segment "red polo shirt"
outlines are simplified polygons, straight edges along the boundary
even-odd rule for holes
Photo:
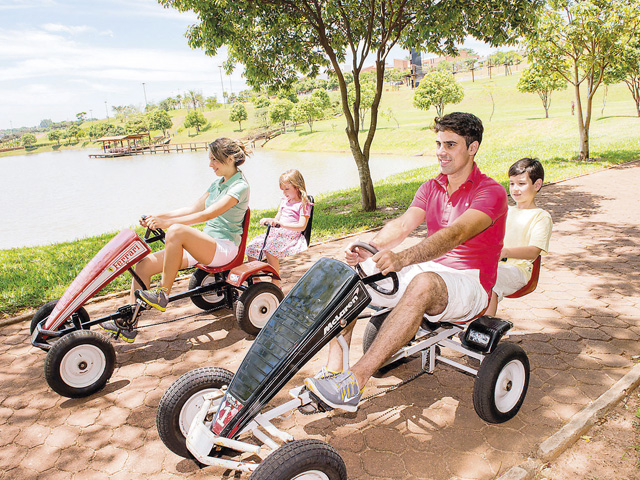
[[[504,238],[507,207],[507,195],[504,187],[491,178],[481,173],[474,161],[473,169],[466,181],[450,196],[447,191],[448,177],[442,174],[422,184],[417,191],[411,206],[420,208],[426,212],[426,222],[429,235],[451,224],[469,208],[486,213],[493,222],[490,227],[434,261],[449,267],[461,270],[478,269],[481,285],[488,293],[495,283],[497,268]]]

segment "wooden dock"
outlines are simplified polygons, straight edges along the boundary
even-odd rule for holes
[[[89,155],[90,158],[109,158],[147,154],[166,153],[179,153],[187,151],[192,151],[207,150],[208,146],[208,142],[197,142],[195,143],[171,144],[157,144],[140,146],[136,145],[127,146],[108,149],[102,153]]]

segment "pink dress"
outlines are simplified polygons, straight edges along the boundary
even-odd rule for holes
[[[281,227],[277,228],[272,227],[270,231],[264,251],[269,253],[278,258],[283,258],[303,251],[308,248],[307,242],[302,231],[296,231]],[[282,201],[279,208],[280,214],[280,222],[285,223],[297,223],[301,216],[310,216],[310,205],[303,209],[302,202],[292,203],[288,202],[285,197]],[[253,238],[247,245],[245,252],[247,256],[254,258],[258,258],[265,238],[265,232]]]

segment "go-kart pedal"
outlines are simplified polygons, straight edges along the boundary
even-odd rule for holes
[[[301,398],[305,394],[309,396],[309,401],[298,407],[299,412],[304,415],[310,415],[318,413],[325,413],[334,409],[321,400],[303,385],[298,387],[291,389],[289,393],[292,398]]]

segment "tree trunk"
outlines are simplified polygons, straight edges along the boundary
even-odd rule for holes
[[[581,98],[580,91],[580,85],[574,85],[575,94],[577,111],[577,115],[579,134],[580,139],[579,148],[579,153],[578,160],[584,160],[589,158],[589,146],[588,131],[585,127],[583,119],[583,115]]]
[[[359,146],[355,150],[352,145],[351,151],[358,169],[363,210],[366,211],[375,211],[376,207],[376,198],[369,166],[369,158],[365,156],[365,154],[361,152]],[[349,132],[346,133],[349,137]],[[350,142],[351,144],[351,138],[349,138]]]

